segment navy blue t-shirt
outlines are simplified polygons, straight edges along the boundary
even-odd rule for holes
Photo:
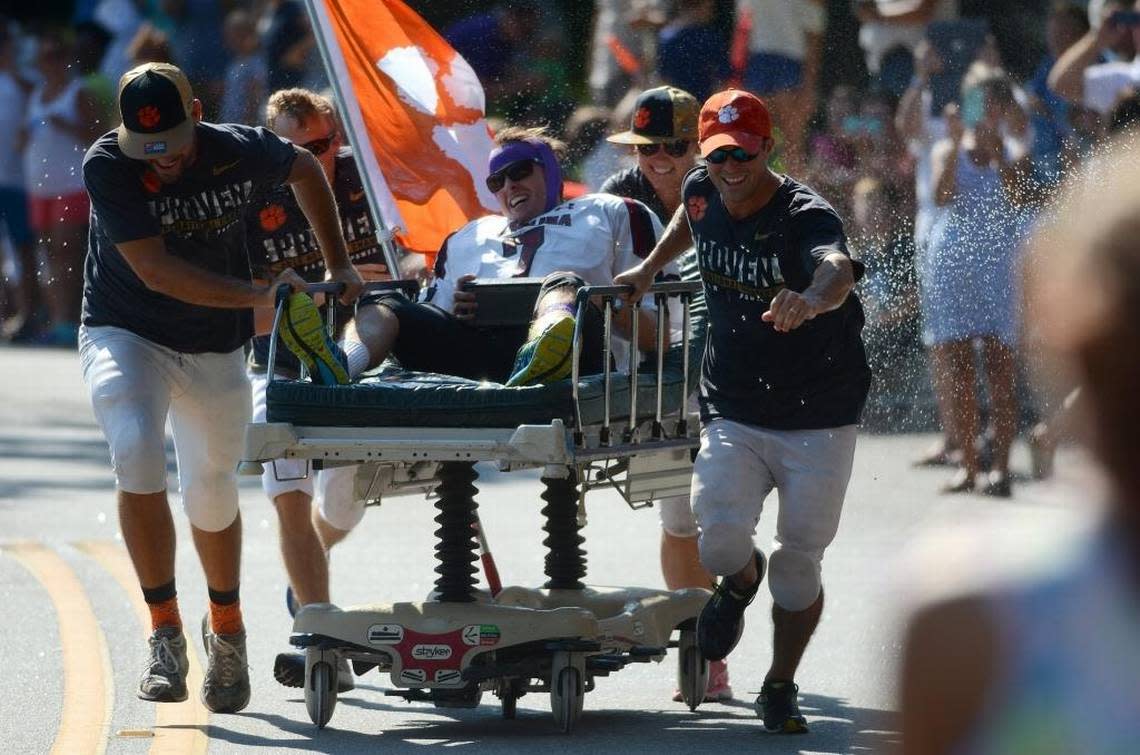
[[[858,423],[871,379],[860,334],[864,320],[861,304],[853,293],[839,309],[818,316],[790,332],[781,333],[760,318],[773,298],[785,287],[800,293],[810,285],[817,265],[831,252],[849,254],[842,222],[831,206],[810,188],[786,176],[768,204],[744,220],[733,220],[703,166],[688,172],[682,188],[687,215],[697,253],[709,314],[709,329],[700,390],[702,421],[724,418],[777,430],[817,429]],[[862,275],[862,264],[855,263],[856,279]]]
[[[633,166],[612,175],[601,186],[598,192],[635,199],[646,205],[658,218],[664,227],[672,220],[672,214],[665,207],[652,185],[642,172],[639,166]]]
[[[315,233],[297,203],[290,187],[272,187],[249,206],[246,221],[247,244],[254,279],[271,280],[287,268],[293,268],[305,281],[316,282],[324,280],[326,267]],[[383,250],[377,238],[376,229],[352,150],[345,146],[336,155],[333,188],[350,261],[355,264],[385,263]],[[269,336],[257,336],[253,341],[250,365],[263,372],[268,362]],[[278,349],[275,369],[287,373],[299,372],[299,362],[287,349]],[[343,307],[338,313],[337,322],[343,324],[352,316],[352,307]]]
[[[85,264],[82,321],[87,326],[113,326],[127,329],[155,343],[184,353],[229,352],[241,347],[252,336],[252,310],[197,306],[151,290],[140,280],[114,245],[161,235],[168,252],[206,270],[249,281],[250,271],[243,220],[248,202],[265,188],[285,183],[297,154],[294,147],[268,130],[232,124],[198,124],[196,128],[197,152],[194,161],[175,184],[163,184],[146,162],[125,157],[119,149],[114,131],[102,136],[89,148],[83,163],[84,178],[92,206],[87,258]]]

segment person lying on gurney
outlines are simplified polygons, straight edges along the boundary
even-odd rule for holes
[[[436,259],[433,282],[424,302],[411,302],[398,293],[385,292],[363,297],[339,344],[328,337],[317,306],[307,294],[295,293],[289,298],[279,330],[280,338],[306,366],[313,382],[344,385],[393,354],[405,369],[495,381],[517,386],[557,381],[570,376],[576,290],[583,285],[612,285],[614,275],[636,264],[649,253],[662,229],[659,220],[642,203],[601,193],[562,202],[562,175],[557,156],[565,147],[539,129],[508,127],[499,133],[489,159],[487,185],[500,204],[503,214],[475,219],[448,237]],[[530,325],[481,327],[476,324],[476,295],[464,287],[474,278],[544,278]],[[584,324],[581,375],[603,372],[603,320],[600,310],[591,305]],[[637,330],[640,350],[656,350],[656,318],[650,301],[646,301]],[[615,334],[629,335],[632,309],[624,307],[613,315]]]

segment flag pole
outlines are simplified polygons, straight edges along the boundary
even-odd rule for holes
[[[325,0],[305,0],[305,6],[309,17],[311,30],[317,43],[321,57],[341,118],[341,122],[359,168],[361,158],[365,153],[361,146],[361,139],[368,137],[357,133],[354,123],[348,112],[348,105],[344,90],[336,74],[337,69],[323,33],[325,27],[321,22],[316,4]],[[387,229],[373,185],[366,170],[359,170],[378,239],[380,243],[389,272],[394,279],[403,279],[395,246],[393,242],[394,234]]]

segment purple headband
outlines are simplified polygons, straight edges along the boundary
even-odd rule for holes
[[[514,162],[522,160],[538,160],[544,169],[546,196],[546,203],[543,211],[547,212],[560,203],[563,183],[560,167],[552,149],[543,141],[534,137],[521,141],[510,141],[492,151],[489,158],[489,173],[493,173]]]

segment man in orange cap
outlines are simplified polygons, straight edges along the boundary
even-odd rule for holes
[[[682,188],[683,201],[648,259],[614,279],[633,286],[632,299],[642,296],[661,267],[695,244],[708,307],[709,329],[700,388],[702,434],[692,485],[693,507],[701,530],[699,549],[703,566],[722,578],[698,621],[698,640],[706,659],[725,658],[742,635],[744,610],[754,598],[766,570],[773,599],[773,659],[756,704],[767,731],[806,733],[807,725],[798,708],[794,674],[822,613],[821,563],[824,551],[836,534],[853,460],[856,428],[871,379],[860,335],[864,317],[859,300],[850,292],[863,267],[850,259],[842,222],[830,205],[810,188],[767,167],[773,147],[771,117],[764,102],[750,93],[731,89],[712,96],[700,110],[698,147],[707,164],[688,173]],[[776,488],[780,505],[774,549],[767,560],[751,541],[766,496]]]

